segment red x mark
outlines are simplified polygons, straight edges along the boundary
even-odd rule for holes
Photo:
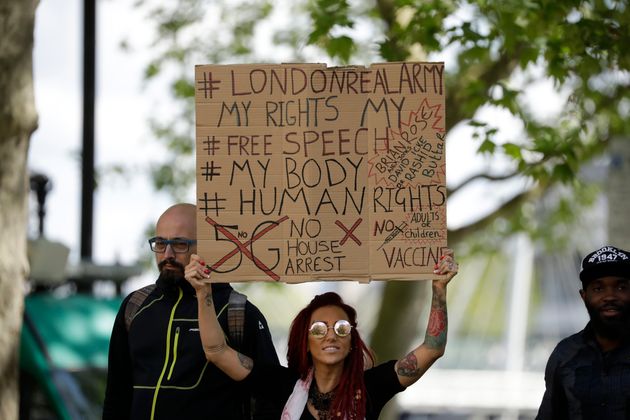
[[[357,245],[361,246],[361,242],[353,233],[355,229],[359,226],[362,221],[362,218],[359,218],[352,226],[350,229],[346,228],[346,227],[341,221],[337,220],[335,222],[336,225],[346,232],[346,233],[343,238],[340,242],[340,245],[344,245],[348,238],[350,238],[355,241]]]
[[[260,269],[273,279],[277,281],[281,278],[270,269],[256,257],[251,252],[247,247],[268,232],[289,218],[288,215],[269,225],[257,233],[244,243],[242,243],[229,231],[209,217],[206,217],[206,221],[222,233],[237,246],[209,268],[214,270],[222,265],[239,251],[239,250],[255,264]]]

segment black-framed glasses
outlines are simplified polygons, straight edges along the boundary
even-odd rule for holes
[[[352,326],[349,321],[345,320],[339,320],[330,328],[325,322],[321,321],[316,321],[310,326],[309,330],[309,334],[316,338],[322,339],[326,336],[329,329],[333,329],[336,335],[340,337],[344,337],[348,336],[351,332]]]
[[[168,245],[170,245],[174,253],[185,253],[189,251],[191,245],[196,244],[196,240],[184,238],[177,238],[167,239],[160,237],[153,237],[148,240],[150,246],[152,251],[157,253],[161,253],[165,252]]]

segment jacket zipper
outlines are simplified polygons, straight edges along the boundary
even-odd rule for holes
[[[180,327],[178,326],[175,331],[175,335],[173,349],[173,360],[170,367],[168,377],[167,375],[167,380],[170,380],[176,363],[177,357],[177,355],[178,341],[180,333]]]
[[[164,364],[162,371],[158,379],[154,393],[151,411],[150,419],[153,420],[155,415],[155,411],[157,400],[158,395],[161,385],[163,379],[167,368],[170,357],[170,348],[171,334],[172,324],[177,307],[183,296],[183,292],[181,288],[179,288],[178,298],[171,311],[168,324],[166,338],[166,348]]]

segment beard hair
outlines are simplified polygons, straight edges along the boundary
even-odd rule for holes
[[[615,305],[620,312],[619,316],[612,318],[606,318],[601,316],[599,310],[587,304],[586,307],[594,329],[597,334],[608,339],[627,339],[630,335],[630,304],[623,304]]]
[[[184,269],[183,265],[178,262],[175,259],[169,258],[160,262],[158,266],[159,272],[158,283],[162,284],[167,287],[171,288],[181,284],[186,281],[184,275]],[[164,269],[165,264],[169,264],[177,268],[175,269]]]

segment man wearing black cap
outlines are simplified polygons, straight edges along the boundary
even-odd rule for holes
[[[591,320],[582,331],[562,340],[556,347],[549,358],[545,373],[546,390],[536,419],[630,419],[630,253],[612,246],[605,246],[589,254],[583,259],[580,275],[582,286],[580,293]]]

